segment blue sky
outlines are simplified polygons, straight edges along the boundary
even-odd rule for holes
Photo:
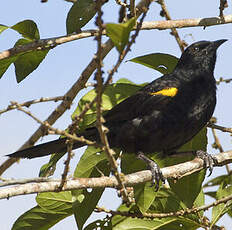
[[[44,96],[49,97],[63,95],[76,80],[96,51],[96,42],[91,37],[62,45],[50,51],[46,58],[37,69],[18,85],[16,81],[13,64],[7,71],[0,81],[0,109],[5,108],[12,101],[22,102]],[[25,0],[9,0],[1,2],[0,24],[11,26],[23,20],[28,19],[34,20],[38,26],[41,38],[46,38],[65,35],[66,31],[65,18],[72,4],[62,0],[50,1],[43,4],[38,0],[29,1]],[[181,38],[190,44],[196,41],[204,40],[230,39],[218,49],[218,58],[215,73],[215,77],[231,78],[232,28],[231,24],[205,28],[187,28],[178,30]],[[39,125],[31,119],[18,111],[13,111],[0,116],[0,123],[1,131],[0,136],[1,140],[0,163],[6,159],[4,155],[18,149],[30,136]],[[179,57],[181,53],[174,37],[169,34],[169,30],[160,31],[155,30],[151,31],[142,31],[125,60],[142,55],[154,52],[168,53]],[[167,5],[173,19],[179,19],[218,16],[219,1],[199,0],[187,2],[183,0],[174,1],[168,0]],[[1,219],[1,229],[6,230],[10,229],[17,217],[35,205],[34,195],[28,195],[1,201]],[[120,78],[126,78],[137,83],[149,82],[161,75],[157,72],[134,63],[123,62],[119,70],[114,77],[114,82]],[[218,87],[218,103],[214,114],[218,119],[218,123],[227,127],[231,126],[231,94],[232,84],[221,83]],[[32,160],[23,160],[9,169],[3,176],[7,178],[30,178],[38,176],[38,172],[41,165],[47,162],[48,158]],[[14,43],[20,37],[14,30],[6,30],[0,36],[0,51],[13,47]],[[56,106],[56,103],[45,103],[32,106],[30,110],[41,119],[45,119]],[[114,1],[110,1],[104,8],[104,22],[116,22],[117,14]],[[75,101],[70,110],[65,113],[63,117],[55,123],[55,127],[65,129],[70,121],[70,114],[75,110],[75,104],[84,93],[83,91]],[[145,21],[162,20],[159,15],[160,7],[157,3],[153,3]],[[105,72],[110,69],[118,57],[115,48],[104,61],[104,68]],[[106,208],[116,208],[118,204],[116,191],[108,190],[101,203],[109,199],[116,201]],[[221,142],[225,150],[231,150],[231,138],[229,134],[223,134],[218,131]],[[51,229],[63,229],[68,227],[72,228],[75,223],[71,216]],[[209,141],[208,152],[217,153],[210,146],[212,142],[212,135],[209,129]],[[217,168],[211,177],[212,178],[226,171],[222,168]],[[59,177],[64,166],[61,160],[55,177]],[[83,29],[89,29],[96,28],[92,20]],[[227,217],[223,217],[223,224],[228,227],[231,220]],[[80,154],[76,154],[72,164],[72,170],[75,166]],[[39,142],[54,139],[52,136],[42,138]],[[225,14],[231,14],[231,6],[225,10]],[[89,82],[93,82],[92,76]]]

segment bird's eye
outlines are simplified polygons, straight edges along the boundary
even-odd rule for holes
[[[200,50],[199,47],[194,47],[194,51],[198,52]]]

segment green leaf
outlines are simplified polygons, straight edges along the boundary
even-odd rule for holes
[[[175,221],[175,219],[174,218],[170,218],[154,219],[152,220],[144,218],[145,219],[134,218],[117,215],[116,215],[111,218],[112,229],[115,230],[125,230],[123,229],[132,230],[148,230],[153,229],[151,230],[159,229],[163,226],[165,226]],[[134,205],[130,205],[132,206],[128,207],[124,204],[118,208],[118,211],[132,213],[140,213],[136,206]]]
[[[122,229],[131,230],[149,230],[151,229],[153,230],[160,229],[163,225],[164,227],[171,223],[175,221],[175,219],[173,218],[167,218],[148,220],[150,219],[141,219],[129,217],[127,218],[126,218],[122,221],[117,224],[118,225],[113,225],[113,230],[124,230]]]
[[[18,218],[18,220],[14,223],[13,230],[19,230],[24,229],[28,230],[37,229],[39,225],[40,227],[41,228],[38,228],[43,230],[48,229],[54,225],[61,220],[74,213],[73,212],[72,205],[74,201],[73,202],[72,196],[70,191],[66,191],[64,192],[54,193],[56,192],[41,193],[37,195],[36,200],[39,206],[37,206],[28,211]]]
[[[74,177],[77,178],[87,177],[94,176],[101,176],[101,174],[96,169],[96,167],[99,163],[104,162],[104,164],[107,160],[106,154],[98,149],[92,146],[88,146],[88,147],[85,151],[76,167],[74,174]],[[105,167],[105,169],[109,167]]]
[[[205,195],[207,195],[215,199],[216,199],[216,191],[211,191],[213,192],[205,192]]]
[[[179,180],[175,181],[170,179],[168,179],[169,184],[172,189],[177,195],[186,205],[189,208],[191,208],[194,202],[201,190],[202,184],[205,177],[205,174],[206,170],[202,170],[202,171],[194,173],[190,175],[184,177]],[[196,150],[201,150],[205,151],[206,150],[207,142],[207,129],[203,128],[194,138],[183,146],[182,145],[181,149],[177,151],[181,151]],[[190,160],[194,157],[186,157],[188,158],[180,159],[176,159],[176,163],[181,163],[184,161]],[[167,160],[169,165],[170,162],[171,164],[171,160]]]
[[[185,209],[186,207],[180,200],[174,192],[170,189],[161,187],[157,193],[156,197],[154,201],[150,210],[151,211],[155,213],[160,213],[175,212],[181,209]]]
[[[9,27],[2,24],[0,24],[0,34],[5,30],[9,28]]]
[[[72,206],[73,202],[72,195],[70,191],[66,191],[64,192],[51,192],[41,193],[37,195],[36,200],[38,205],[42,208],[48,211],[48,212],[52,212],[61,214],[70,215],[73,213]]]
[[[186,176],[176,182],[175,182],[172,180],[168,180],[171,188],[186,205],[189,208],[191,208],[201,189],[201,185],[205,177],[205,172],[203,171],[199,172],[197,172],[188,176]]]
[[[39,31],[35,22],[31,20],[25,20],[23,21],[18,23],[10,28],[18,32],[25,38],[31,40],[36,40],[40,39]]]
[[[123,212],[138,213],[139,211],[136,205],[132,204],[128,207],[126,204],[122,204],[118,207],[117,211]],[[128,217],[118,215],[114,215],[111,220],[111,225],[114,226],[115,226],[127,218]]]
[[[124,154],[122,155],[121,164],[121,169],[124,174],[128,174],[143,170],[147,168],[145,162],[138,159],[135,154]]]
[[[203,190],[202,188],[199,194],[195,200],[194,203],[194,207],[199,207],[204,205],[205,203],[205,195],[203,191]],[[200,214],[203,219],[204,213],[203,209],[202,211],[198,212],[198,214]],[[199,219],[199,216],[198,217]]]
[[[13,57],[2,59],[0,61],[0,78],[1,78],[8,68],[17,58],[17,56],[11,56]]]
[[[18,83],[20,82],[24,79],[32,72],[36,69],[46,56],[49,50],[50,49],[45,49],[47,50],[42,50],[38,51],[38,50],[25,53],[19,56],[18,57],[16,61],[14,62],[15,68],[16,78]],[[15,46],[16,46],[27,44],[31,42],[25,39],[20,39],[16,42]]]
[[[97,204],[101,197],[103,192],[104,192],[104,188],[99,188],[95,189],[92,189],[90,193],[86,190],[83,191],[81,195],[82,195],[84,199],[83,200],[82,202],[76,201],[74,202],[73,206],[73,210],[75,215],[75,219],[78,227],[78,229],[82,229],[84,224],[85,224],[90,215],[92,214],[94,209],[95,209]]]
[[[202,227],[201,224],[190,219],[183,217],[179,217],[177,218],[173,217],[173,218],[175,221],[168,224],[159,228],[159,230],[195,230],[200,228],[198,227]]]
[[[99,152],[99,149],[94,148],[93,146],[89,146],[84,153],[81,158],[76,168],[74,173],[74,177],[78,178],[89,177],[98,177],[102,175],[98,172],[101,171],[104,175],[108,176],[110,172],[110,168],[106,165],[108,164],[107,158],[104,152]],[[92,213],[96,206],[105,188],[99,188],[95,189],[92,189],[90,192],[85,189],[76,191],[72,191],[72,195],[76,198],[76,200],[73,205],[73,208],[77,225],[78,225],[78,229],[82,229],[82,228],[86,221]]]
[[[53,175],[53,174],[56,169],[56,163],[65,155],[65,151],[64,153],[56,153],[52,154],[49,160],[49,162],[45,164],[40,168],[39,177],[47,177]]]
[[[232,175],[224,174],[226,175],[221,175],[208,181],[207,182],[204,186],[205,187],[210,187],[214,186],[219,185],[224,182],[226,184],[230,184],[231,186],[232,182]]]
[[[186,205],[182,202],[172,190],[167,188],[160,188],[158,192],[157,193],[156,198],[151,207],[149,211],[149,212],[154,213],[164,213],[175,212],[179,210],[183,210],[186,209]],[[170,229],[181,229],[196,229],[201,226],[200,225],[199,216],[196,214],[188,214],[190,215],[186,215],[183,217],[173,217],[174,221],[173,223],[166,226],[166,225],[158,230],[163,229],[161,230]],[[198,204],[202,203],[203,199],[201,192],[200,194],[196,200],[196,206],[198,206]]]
[[[146,182],[148,183],[140,184],[134,186],[134,194],[136,202],[136,204],[142,213],[146,212],[149,208],[150,206],[153,202],[156,196],[155,188],[151,186],[151,182]],[[133,154],[123,154],[121,160],[121,169],[123,173],[128,174],[146,169],[146,164],[142,161],[137,159],[135,155]]]
[[[156,70],[163,74],[165,74],[169,73],[173,71],[178,61],[178,58],[174,56],[169,54],[159,53],[154,53],[146,55],[137,57],[130,60],[129,61],[141,64],[148,67]]]
[[[153,186],[152,187],[150,182],[143,184],[139,184],[135,186],[134,187],[134,194],[136,202],[136,204],[141,212],[144,213],[148,210],[155,199],[156,197],[157,192],[156,194],[154,187]]]
[[[210,228],[211,229],[223,215],[229,211],[231,211],[232,202],[231,200],[226,203],[222,203],[218,205],[213,207],[212,212],[212,219],[211,223]],[[219,188],[216,194],[216,196],[217,200],[221,199],[232,194],[232,186],[226,186],[226,185],[223,181]]]
[[[227,213],[230,217],[231,219],[232,217],[232,208],[230,208],[227,212]]]
[[[107,34],[113,42],[119,52],[121,53],[125,46],[128,42],[130,33],[133,28],[134,27],[136,22],[136,18],[131,18],[131,19],[126,22],[127,23],[114,24],[112,23],[106,24],[106,32]]]
[[[112,230],[112,227],[111,222],[108,221],[109,218],[105,218],[104,220],[97,220],[91,223],[84,228],[84,230],[94,230],[98,229],[103,230]]]
[[[25,52],[21,54],[14,55],[9,58],[1,59],[0,62],[0,78],[2,77],[5,72],[12,63],[14,63],[15,67],[16,76],[17,82],[21,81],[28,75],[37,68],[39,64],[40,64],[47,54],[49,50],[50,49],[45,49],[47,50],[38,50],[27,52]],[[26,39],[20,39],[16,42],[15,47],[29,43],[32,41],[37,40],[40,38],[39,33],[37,26],[33,21],[29,20],[25,20],[25,21],[20,22],[10,28],[17,31],[18,32]],[[9,27],[2,25],[0,25],[0,33]]]
[[[63,219],[70,215],[69,214],[65,214],[48,212],[47,210],[42,208],[38,206],[35,206],[35,207],[26,212],[17,219],[12,228],[12,230],[33,230],[38,229],[38,225],[40,230],[47,230],[53,226],[58,222]]]
[[[202,189],[201,190],[199,194],[194,202],[194,206],[197,207],[203,206],[205,203],[205,195]]]
[[[126,81],[127,80],[123,79],[119,82],[121,83],[117,83],[107,86],[107,87],[102,96],[102,109],[103,111],[107,111],[109,110],[117,104],[136,92],[142,87],[137,85],[133,85],[130,83],[122,83]],[[87,94],[83,96],[79,102],[77,107],[72,116],[73,117],[78,116],[84,109],[87,103],[89,103],[96,97],[96,93],[95,90],[90,90]],[[94,104],[88,111],[85,115],[82,122],[80,122],[79,126],[80,130],[82,130],[89,126],[93,124],[93,123],[96,119],[96,104]]]
[[[100,188],[98,189],[93,189],[89,191],[85,189],[69,192],[57,193],[47,193],[41,194],[37,197],[37,201],[40,206],[44,209],[58,213],[66,212],[71,215],[73,213],[75,214],[75,218],[79,229],[83,229],[82,228],[86,221],[92,213],[102,195],[104,188]],[[93,146],[89,146],[84,153],[76,167],[74,174],[74,177],[78,178],[97,177],[101,176],[100,171],[105,175],[109,175],[111,169],[107,165],[107,160],[106,156],[104,152],[99,153],[99,149],[94,148]]]
[[[201,226],[199,222],[199,216],[194,214],[195,215],[187,215],[183,217],[176,217],[161,219],[163,223],[160,223],[158,218],[153,220],[147,220],[148,222],[139,221],[141,220],[134,217],[134,223],[132,219],[124,216],[114,216],[112,219],[112,223],[113,229],[157,229],[161,230],[171,229],[176,230],[191,229],[191,230],[199,228]],[[186,205],[183,204],[171,189],[164,188],[160,188],[156,195],[156,197],[153,203],[148,212],[151,213],[164,213],[175,212],[181,209],[186,209]],[[126,207],[126,205],[121,205],[118,209],[118,211],[132,213],[140,213],[135,205],[129,206],[131,207]],[[131,220],[132,225],[129,224]],[[171,220],[171,222],[168,221]]]
[[[94,0],[78,0],[78,1],[74,3],[69,12],[67,16],[66,23],[67,34],[69,34],[75,32],[80,32],[80,29],[90,21],[96,13],[96,4]]]

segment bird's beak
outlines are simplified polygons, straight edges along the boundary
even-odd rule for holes
[[[222,40],[217,40],[212,42],[213,47],[216,49],[225,42],[228,40],[226,39],[220,39]]]

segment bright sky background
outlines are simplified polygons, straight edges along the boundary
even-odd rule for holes
[[[0,81],[0,109],[7,107],[10,101],[24,102],[33,99],[63,95],[76,80],[96,51],[96,42],[91,37],[62,45],[50,51],[42,64],[27,78],[17,85],[13,65],[9,68]],[[1,2],[0,24],[11,26],[26,19],[32,19],[37,23],[41,38],[46,38],[65,35],[66,31],[65,20],[71,4],[62,0],[50,0],[43,4],[38,0],[29,1],[25,0],[10,0]],[[207,28],[191,28],[178,30],[181,38],[189,44],[201,40],[209,40],[230,39],[218,49],[218,59],[215,71],[215,77],[232,78],[231,62],[232,44],[232,24]],[[17,111],[13,111],[3,114],[0,118],[1,133],[0,163],[7,159],[3,156],[18,149],[30,136],[38,126],[32,119]],[[169,34],[169,30],[160,31],[155,30],[151,31],[141,31],[139,37],[126,59],[154,52],[168,53],[179,57],[181,53],[174,37]],[[205,0],[186,1],[182,0],[166,0],[168,8],[173,19],[179,19],[218,16],[219,1]],[[1,225],[1,230],[9,230],[16,219],[27,210],[35,206],[34,195],[27,195],[0,201]],[[124,62],[115,76],[114,81],[120,78],[127,78],[137,83],[149,82],[161,75],[157,72],[134,63]],[[232,84],[221,83],[218,87],[218,103],[214,114],[218,119],[218,124],[231,127],[231,106]],[[23,160],[9,169],[3,176],[7,178],[28,178],[37,177],[41,165],[48,161],[48,157],[40,159],[30,160]],[[0,36],[0,51],[13,47],[14,43],[20,37],[14,30],[6,30]],[[45,119],[58,104],[52,103],[45,103],[32,106],[30,110],[41,119]],[[118,12],[115,8],[115,2],[111,1],[104,8],[104,22],[116,22]],[[116,192],[108,190],[101,203],[108,208],[116,208],[119,204]],[[60,119],[55,123],[55,127],[66,129],[70,121],[70,114],[75,110],[75,102],[70,110]],[[163,20],[159,15],[160,7],[157,3],[152,3],[146,21]],[[70,217],[51,228],[56,230],[67,229],[74,229],[75,224],[74,217]],[[225,151],[231,149],[231,138],[229,134],[223,134],[218,130],[221,143]],[[117,57],[117,53],[114,49],[104,61],[105,72],[111,68]],[[220,223],[230,229],[232,220],[225,216]],[[216,168],[210,179],[225,172],[224,168]],[[212,139],[211,132],[209,129],[209,141],[208,152],[217,153],[211,147]],[[62,159],[55,176],[59,177],[64,167]],[[95,27],[92,20],[83,29],[91,29]],[[72,163],[72,171],[80,155],[77,154]],[[42,138],[39,142],[54,139],[52,136]],[[230,7],[225,10],[225,14],[231,14],[231,1]],[[208,198],[206,202],[212,202]]]

